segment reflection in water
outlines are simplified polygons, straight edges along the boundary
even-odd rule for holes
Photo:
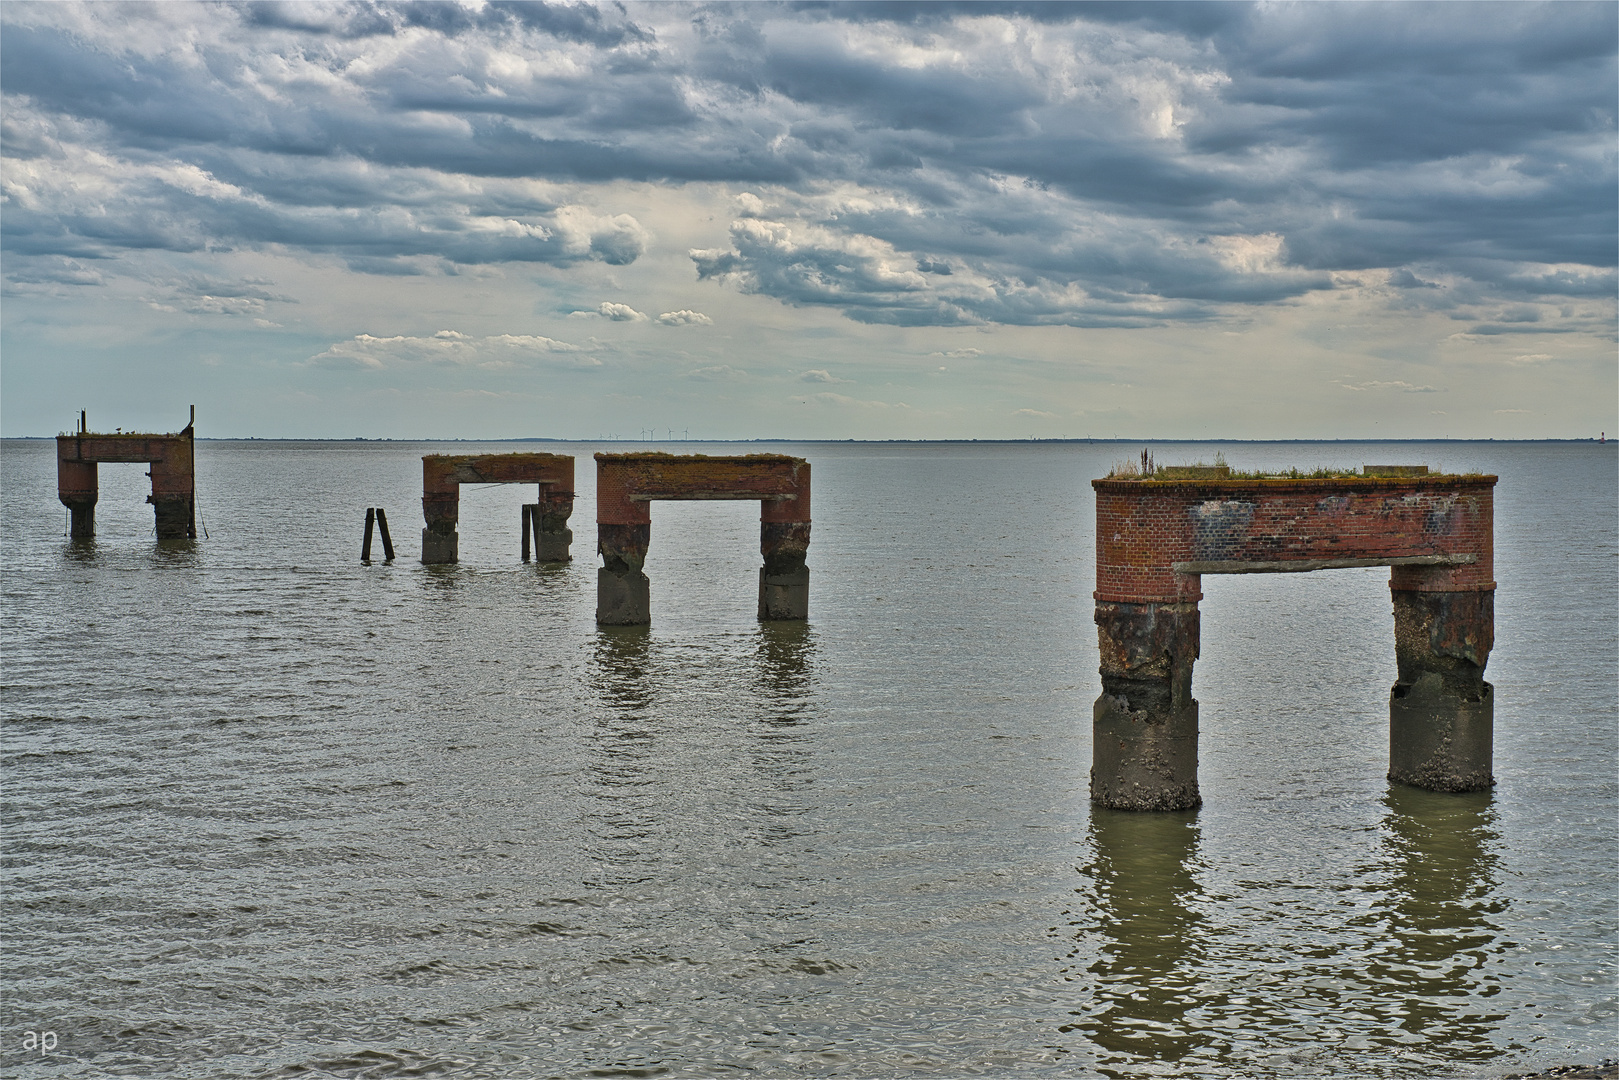
[[[653,704],[653,685],[648,673],[652,634],[646,626],[598,627],[589,679],[596,700],[606,707],[587,737],[593,792],[584,815],[596,840],[588,854],[596,867],[583,883],[589,887],[613,889],[646,881],[652,876],[647,868],[665,815],[660,814],[660,776],[657,740],[649,714]]]
[[[751,839],[764,846],[781,846],[810,831],[796,822],[814,809],[806,790],[813,784],[808,716],[814,705],[814,671],[815,641],[808,622],[761,622],[754,659],[757,718],[753,725],[751,759],[757,792],[751,799],[755,819],[748,832]]]
[[[65,558],[71,562],[84,563],[93,562],[97,553],[97,542],[95,538],[83,538],[69,539],[64,546],[63,552]]]
[[[1110,1076],[1131,1075],[1105,1066],[1149,1060],[1176,1061],[1212,1040],[1187,1014],[1201,1004],[1194,995],[1203,951],[1201,914],[1192,906],[1198,889],[1191,868],[1199,840],[1196,812],[1136,813],[1091,808],[1090,833],[1096,859],[1088,871],[1095,884],[1094,902],[1099,922],[1091,929],[1102,938],[1097,959],[1088,969],[1088,981],[1093,984],[1093,1003],[1079,1021],[1061,1030],[1082,1030],[1096,1045],[1117,1056],[1100,1058],[1100,1071]]]
[[[623,719],[642,720],[651,703],[651,689],[647,673],[651,639],[650,629],[645,626],[597,627],[590,684],[600,700]]]
[[[1501,1052],[1489,1038],[1505,1015],[1481,1007],[1478,999],[1492,997],[1501,990],[1495,975],[1487,969],[1490,956],[1507,948],[1491,918],[1506,908],[1497,893],[1495,849],[1499,842],[1492,793],[1439,794],[1392,784],[1385,799],[1382,845],[1393,877],[1376,902],[1386,924],[1385,947],[1367,957],[1367,974],[1387,1002],[1390,1024],[1455,1060],[1482,1061]]]

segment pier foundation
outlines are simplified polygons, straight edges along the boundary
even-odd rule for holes
[[[598,550],[604,561],[598,572],[597,622],[603,625],[634,625],[650,623],[650,582],[642,570],[650,537],[650,502],[657,500],[758,500],[761,504],[760,548],[764,563],[759,572],[758,619],[767,621],[808,619],[809,571],[805,561],[810,538],[810,466],[804,459],[767,454],[726,457],[691,455],[597,453]]]
[[[1197,776],[1198,704],[1191,694],[1192,674],[1199,647],[1199,614],[1196,603],[1098,603],[1095,614],[1101,657],[1102,692],[1093,707],[1093,760],[1090,797],[1104,807],[1134,810],[1176,810],[1197,807],[1201,802]]]
[[[1493,786],[1493,688],[1483,677],[1493,639],[1493,592],[1482,590],[1426,590],[1421,587],[1432,574],[1403,573],[1397,569],[1391,584],[1395,621],[1397,679],[1390,694],[1390,780],[1434,791],[1457,792],[1483,790]]]
[[[59,499],[70,511],[69,535],[75,540],[95,537],[95,507],[99,497],[99,463],[128,462],[148,464],[152,492],[146,501],[154,507],[156,538],[163,540],[195,538],[194,423],[177,433],[90,433],[83,413],[78,432],[57,436]]]
[[[1093,708],[1092,800],[1113,809],[1176,810],[1200,804],[1197,774],[1198,704],[1192,695],[1192,673],[1197,658],[1202,574],[1275,573],[1375,566],[1391,567],[1398,677],[1390,696],[1389,780],[1435,791],[1468,792],[1492,786],[1493,688],[1482,678],[1493,641],[1493,475],[1431,476],[1422,466],[1366,466],[1363,476],[1231,478],[1223,465],[1093,481],[1097,502],[1097,587],[1095,595],[1102,691]]]
[[[651,528],[650,521],[644,524],[598,524],[598,547],[604,563],[598,570],[598,599],[596,621],[602,625],[642,625],[650,622],[650,582],[643,569],[650,540]]]
[[[461,484],[536,483],[540,498],[530,516],[539,562],[568,561],[572,534],[566,527],[574,501],[574,457],[539,452],[483,455],[424,455],[423,460],[423,510],[425,525],[422,534],[422,563],[427,564],[450,564],[459,562],[458,538],[459,494]]]

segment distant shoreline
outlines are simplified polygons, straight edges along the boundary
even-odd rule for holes
[[[1210,438],[1047,438],[1000,439],[867,439],[783,438],[650,440],[640,439],[522,437],[466,439],[423,438],[303,437],[196,437],[196,442],[278,442],[350,444],[357,443],[433,443],[456,444],[531,443],[590,443],[663,446],[688,444],[725,445],[780,444],[877,445],[903,444],[918,445],[1092,445],[1228,445],[1367,444],[1438,443],[1565,444],[1581,443],[1604,444],[1590,437],[1529,439],[1463,438],[1309,438],[1272,439]],[[20,436],[0,435],[0,441],[49,441],[58,436]],[[1619,445],[1619,438],[1606,442]]]

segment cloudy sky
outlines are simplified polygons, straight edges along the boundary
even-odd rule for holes
[[[650,427],[696,438],[1313,437],[1582,437],[1619,429],[1616,347],[1616,4],[1003,4],[7,3],[0,7],[3,156],[0,432],[51,435],[88,407],[93,426],[176,428],[194,402],[203,436],[634,438]]]

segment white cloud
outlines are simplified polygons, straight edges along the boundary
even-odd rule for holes
[[[807,383],[830,384],[838,384],[850,382],[850,380],[839,378],[832,375],[826,369],[810,369],[801,373],[798,380]]]
[[[700,312],[684,309],[664,313],[658,315],[657,322],[663,325],[672,326],[697,325],[713,325],[713,320],[707,315]]]
[[[903,402],[890,403],[874,400],[863,400],[831,392],[823,392],[812,395],[812,400],[825,404],[845,408],[876,410],[910,410],[910,406]]]
[[[734,381],[749,378],[749,372],[726,365],[713,365],[681,373],[681,377],[701,381]]]
[[[595,310],[577,310],[570,313],[570,317],[581,318],[602,318],[617,322],[627,322],[646,321],[648,316],[628,305],[615,302],[603,302]]]
[[[362,333],[349,340],[335,343],[319,353],[310,356],[306,362],[319,367],[364,369],[377,371],[401,366],[422,364],[453,367],[506,368],[559,356],[567,357],[563,364],[570,367],[600,367],[600,360],[581,355],[581,346],[543,336],[506,334],[475,337],[451,330],[441,330],[428,337],[402,335],[383,337]]]
[[[1344,389],[1358,392],[1367,391],[1393,391],[1403,393],[1432,393],[1441,392],[1439,388],[1429,385],[1420,385],[1398,380],[1389,381],[1373,380],[1355,384],[1340,382],[1336,384]]]

